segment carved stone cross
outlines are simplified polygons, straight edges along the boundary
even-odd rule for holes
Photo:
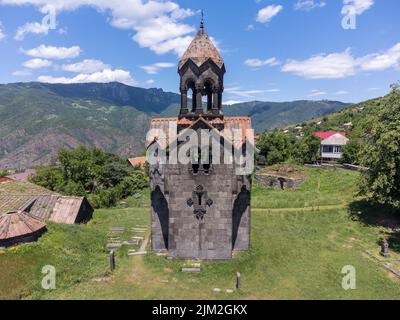
[[[202,185],[198,185],[193,192],[193,194],[192,198],[187,200],[187,203],[189,207],[194,207],[194,213],[197,219],[199,220],[203,220],[205,215],[207,212],[207,206],[210,207],[213,205],[213,200],[209,198],[208,199],[207,193]]]

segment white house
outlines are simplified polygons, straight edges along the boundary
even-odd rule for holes
[[[343,155],[342,148],[346,145],[349,140],[347,137],[339,133],[337,133],[333,135],[326,139],[322,140],[321,145],[321,156],[322,160],[330,161],[334,160],[341,159]]]

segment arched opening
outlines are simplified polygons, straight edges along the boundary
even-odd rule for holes
[[[206,80],[204,84],[204,93],[203,95],[207,97],[207,111],[211,111],[213,103],[213,88],[214,86],[211,80]]]
[[[188,98],[191,99],[192,103],[192,108],[191,112],[194,112],[196,108],[196,92],[195,83],[193,81],[189,81],[187,85]]]
[[[192,149],[190,154],[191,156],[192,173],[196,175],[203,172],[207,175],[212,171],[212,160],[211,147],[207,147],[209,148],[196,148]]]

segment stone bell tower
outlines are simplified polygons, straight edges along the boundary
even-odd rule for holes
[[[223,118],[222,105],[222,94],[224,89],[223,85],[225,71],[226,73],[224,62],[217,49],[212,42],[207,34],[205,33],[203,20],[199,31],[180,60],[178,70],[180,77],[181,106],[179,118],[187,118],[193,120],[201,116],[205,119],[209,120],[217,118]],[[206,110],[203,110],[203,97],[207,97]],[[190,92],[191,106],[188,105],[188,98]]]
[[[216,156],[210,146],[187,150],[192,159],[192,163],[166,163],[161,161],[150,166],[151,203],[152,207],[152,249],[157,252],[167,252],[170,257],[209,259],[230,259],[234,250],[248,250],[250,245],[250,204],[251,174],[243,175],[237,174],[235,163],[224,163],[224,148],[219,156],[221,161],[214,163]],[[176,130],[176,137],[181,137],[189,131],[196,133],[200,142],[204,139],[200,132],[207,130],[217,135],[218,143],[228,145],[230,149],[244,150],[250,137],[246,135],[247,129],[251,129],[251,119],[247,117],[224,117],[222,107],[222,96],[224,89],[225,64],[219,52],[205,31],[203,20],[198,32],[179,62],[178,71],[180,79],[181,107],[177,118],[154,118],[151,123],[151,129],[164,133],[147,141],[148,150],[156,147],[158,155],[160,150],[169,154],[175,147],[178,152],[184,147],[183,139],[175,138],[172,142],[169,133],[171,129]],[[223,129],[240,131],[244,135],[239,139],[231,139],[223,133]]]

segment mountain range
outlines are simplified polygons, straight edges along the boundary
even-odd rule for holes
[[[0,85],[0,168],[23,168],[51,163],[60,147],[74,148],[80,145],[96,146],[124,157],[144,152],[145,137],[152,117],[172,117],[177,115],[179,111],[180,95],[173,93],[165,92],[161,89],[146,89],[128,86],[120,83],[52,84],[31,82]],[[349,104],[336,101],[309,101],[304,100],[291,102],[263,102],[257,101],[224,106],[224,115],[229,116],[251,115],[253,126],[257,132],[270,129],[283,127],[322,116],[347,107]]]

